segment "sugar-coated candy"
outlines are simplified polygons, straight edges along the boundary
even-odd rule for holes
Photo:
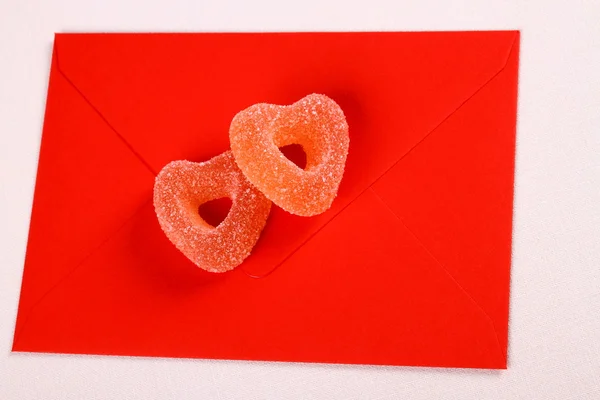
[[[237,166],[231,152],[228,151],[202,163],[197,163],[186,161],[174,161],[165,166],[156,177],[153,198],[155,210],[161,227],[170,241],[186,256],[199,267],[211,272],[226,272],[238,266],[250,253],[257,241],[269,215],[271,203],[264,195],[250,184]],[[199,206],[209,201],[229,196],[232,201],[231,208],[226,218],[216,227],[211,226],[199,214]]]
[[[237,164],[249,181],[278,206],[291,213],[302,216],[312,216],[327,211],[336,196],[344,171],[349,145],[348,125],[343,112],[336,102],[324,95],[310,94],[292,105],[285,106],[262,103],[254,105],[240,112],[234,117],[230,127],[230,136],[231,148]],[[279,148],[292,144],[300,144],[304,150],[307,162],[304,170],[285,157]]]

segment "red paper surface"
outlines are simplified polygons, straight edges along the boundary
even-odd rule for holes
[[[40,352],[487,368],[506,368],[519,33],[509,32],[196,34],[61,34],[56,36],[30,231],[13,350]],[[259,101],[287,105],[312,92],[327,94],[340,104],[350,125],[350,153],[338,197],[329,211],[313,218],[295,217],[274,206],[262,236],[249,259],[231,273],[212,274],[199,270],[174,248],[160,229],[151,203],[154,174],[172,159],[205,160],[228,149],[228,126],[235,113]]]

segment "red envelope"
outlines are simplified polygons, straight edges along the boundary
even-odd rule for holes
[[[519,35],[516,31],[497,32],[357,33],[65,34],[56,35],[24,275],[13,347],[14,351],[340,363],[493,368],[506,368]],[[258,102],[289,104],[312,92],[326,94],[340,104],[350,125],[350,148],[345,175],[331,210],[312,218],[293,216],[274,206],[254,253],[238,268],[222,275],[201,271],[179,253],[160,230],[151,201],[154,176],[170,160],[204,161],[228,149],[229,122],[238,111]]]

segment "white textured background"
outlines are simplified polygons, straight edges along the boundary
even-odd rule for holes
[[[161,2],[150,0],[101,0],[93,2],[77,0],[0,0],[0,400],[33,399],[277,399],[600,399],[600,0],[520,0],[486,1],[464,0],[331,0],[239,0],[172,0]],[[23,354],[10,354],[17,308],[42,124],[53,33],[69,31],[166,31],[427,30],[517,29],[522,31],[515,216],[508,371],[499,372],[459,370],[294,364]]]

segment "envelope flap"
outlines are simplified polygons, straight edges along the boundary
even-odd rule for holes
[[[154,216],[153,206],[149,204],[79,268],[50,293],[29,320],[15,347],[19,351],[32,351],[165,357],[189,357],[250,360],[485,368],[505,368],[504,360],[492,326],[468,296],[448,278],[426,251],[379,201],[372,191],[367,190],[341,214],[267,279],[250,280],[238,269],[226,274],[211,274],[189,266],[183,255],[167,242]],[[355,225],[361,226],[360,232],[347,229]]]
[[[61,70],[96,109],[144,158],[155,171],[173,159],[205,160],[227,149],[229,122],[238,111],[257,102],[288,104],[312,92],[327,94],[339,103],[347,116],[351,134],[351,143],[346,172],[334,208],[319,217],[307,219],[293,216],[274,208],[270,222],[253,254],[244,267],[251,275],[262,275],[280,263],[319,230],[405,154],[425,137],[504,67],[516,32],[430,32],[412,33],[374,32],[368,33],[145,34],[70,34],[57,36]]]
[[[371,187],[380,198],[425,247],[454,281],[479,306],[485,318],[492,322],[502,351],[507,355],[510,268],[511,264],[512,222],[515,154],[519,44],[516,40],[506,67],[417,148],[405,157]]]
[[[119,228],[143,204],[150,198],[153,179],[153,175],[106,124],[59,71],[55,48],[51,68],[46,109],[32,212],[16,331],[16,337],[31,311],[56,284],[65,278]]]

